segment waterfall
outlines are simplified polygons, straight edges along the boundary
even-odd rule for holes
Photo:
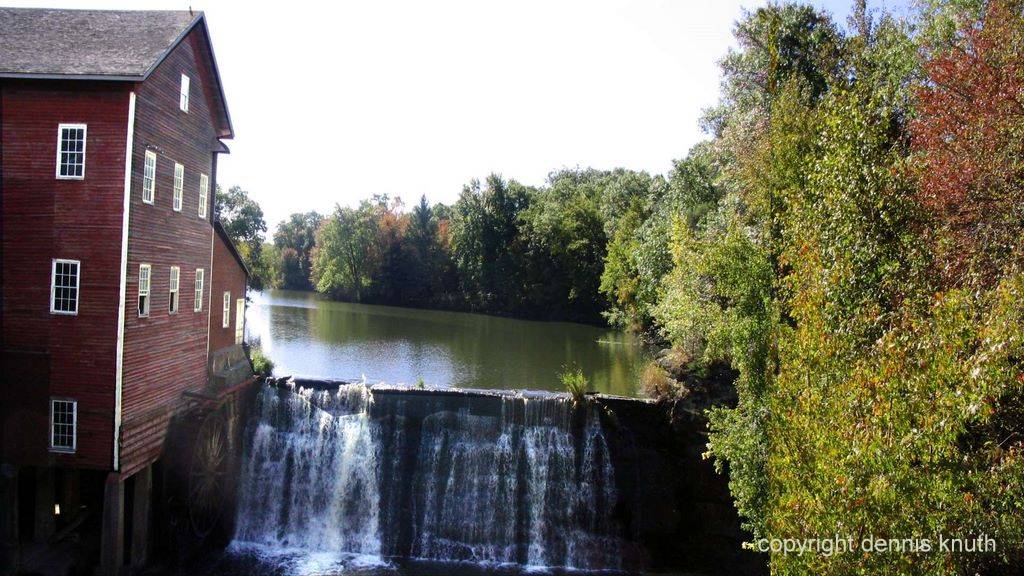
[[[240,496],[240,509],[236,531],[238,540],[280,548],[295,548],[374,556],[380,554],[377,464],[380,456],[373,425],[368,415],[369,395],[365,386],[340,386],[335,396],[302,388],[297,394],[278,394],[270,390],[261,391],[257,403],[258,414],[243,466]]]
[[[517,395],[479,396],[373,392],[362,384],[348,384],[331,391],[262,389],[249,430],[242,475],[236,541],[273,548],[352,555],[603,570],[623,570],[621,529],[611,515],[617,501],[612,461],[599,414],[594,406],[576,408],[566,396],[526,398]]]

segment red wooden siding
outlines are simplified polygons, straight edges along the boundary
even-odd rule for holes
[[[246,274],[233,255],[219,234],[215,234],[213,251],[214,269],[211,300],[212,302],[210,332],[210,346],[211,354],[235,344],[236,300],[247,297],[245,293],[247,282]],[[223,294],[227,290],[231,295],[231,307],[228,328],[223,327]]]
[[[213,230],[211,223],[214,192],[214,150],[218,148],[209,95],[214,80],[204,59],[195,56],[202,47],[199,29],[194,29],[137,90],[136,116],[128,252],[128,276],[122,404],[121,471],[128,475],[159,457],[170,418],[183,401],[182,392],[201,389],[207,382],[207,362]],[[150,317],[141,319],[137,314],[138,273],[140,262],[152,265]],[[141,201],[144,154],[147,149],[158,153],[154,205],[146,204]],[[184,166],[183,210],[172,211],[173,167],[176,161]],[[180,266],[179,311],[175,314],[168,314],[170,266]],[[205,220],[198,216],[199,179],[202,172],[210,176],[209,203]],[[201,312],[194,312],[195,269],[205,269],[204,301]],[[188,113],[179,110],[179,87],[182,72],[190,76],[190,104]]]
[[[3,276],[2,331],[4,354],[2,407],[4,455],[26,464],[54,463],[85,468],[109,469],[112,463],[116,349],[125,148],[130,84],[23,82],[7,80],[0,84],[2,96],[2,264]],[[85,180],[59,180],[55,178],[58,123],[87,123]],[[80,260],[79,313],[73,316],[51,315],[50,310],[51,258]],[[48,452],[49,400],[51,396],[74,398],[78,403],[77,450],[73,455]]]

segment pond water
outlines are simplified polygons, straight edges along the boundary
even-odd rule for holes
[[[565,366],[580,366],[595,391],[624,396],[637,396],[639,375],[653,354],[634,336],[611,329],[570,323],[530,321],[467,313],[336,302],[310,292],[274,290],[253,293],[246,319],[248,340],[259,340],[266,354],[276,363],[274,374],[336,379],[366,379],[371,382],[416,384],[421,380],[428,386],[500,389],[562,390],[558,375]]]

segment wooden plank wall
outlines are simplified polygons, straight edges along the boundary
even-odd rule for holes
[[[244,297],[247,283],[245,272],[234,257],[220,235],[214,234],[214,270],[211,299],[212,299],[210,334],[210,345],[211,353],[233,346],[235,342],[236,300]],[[231,308],[228,328],[223,328],[223,294],[227,290],[231,295]]]
[[[200,29],[194,29],[138,89],[129,233],[127,307],[122,405],[121,470],[126,476],[156,459],[160,454],[170,418],[181,405],[183,391],[201,389],[207,382],[208,327],[210,310],[213,197],[216,184],[214,178],[214,151],[218,146],[211,109],[214,78],[199,51],[205,49]],[[154,205],[146,204],[141,200],[144,153],[148,148],[158,154]],[[138,272],[140,262],[152,265],[150,317],[141,319],[137,312]],[[182,212],[172,211],[173,162],[184,164],[184,191]],[[170,266],[181,268],[179,307],[177,314],[168,314]],[[201,172],[210,175],[209,203],[205,220],[198,216],[198,191]],[[194,284],[196,267],[207,270],[202,311],[194,312]],[[182,72],[190,76],[190,105],[188,113],[179,110],[179,85]]]
[[[7,80],[0,82],[2,113],[2,318],[3,357],[2,414],[5,457],[24,464],[109,469],[112,463],[114,390],[125,148],[130,84],[44,81],[27,82]],[[71,317],[49,313],[52,257],[81,260],[79,313]],[[55,178],[58,123],[87,123],[85,179],[59,180]],[[78,449],[73,455],[48,452],[50,396],[69,397],[78,401]]]

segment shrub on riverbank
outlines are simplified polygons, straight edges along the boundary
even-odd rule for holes
[[[265,355],[261,347],[257,345],[250,348],[250,356],[254,372],[258,375],[265,376],[271,376],[274,368],[274,363],[269,357]]]
[[[679,394],[679,384],[671,378],[667,370],[661,366],[655,361],[651,361],[644,368],[640,376],[641,384],[644,392],[648,397],[657,398],[673,398]]]

